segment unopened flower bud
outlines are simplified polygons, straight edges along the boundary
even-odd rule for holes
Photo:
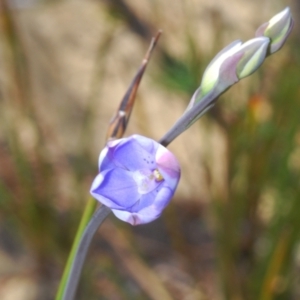
[[[268,45],[270,40],[265,37],[259,37],[250,40],[244,43],[238,40],[225,47],[222,51],[218,53],[205,70],[200,86],[197,90],[192,98],[187,110],[193,107],[196,103],[200,102],[205,95],[213,91],[216,97],[222,93],[232,85],[241,79],[252,74],[263,62],[266,56]]]
[[[220,73],[221,66],[225,60],[235,54],[239,50],[242,43],[240,40],[236,40],[230,44],[218,53],[210,63],[207,67],[203,75],[202,80],[200,85],[201,89],[202,95],[203,96],[212,90],[218,81]]]
[[[256,34],[257,37],[261,36],[265,36],[271,39],[270,48],[270,54],[271,54],[277,51],[282,47],[290,33],[294,22],[291,15],[289,6],[282,11],[273,17],[267,22],[263,24],[257,29]]]
[[[258,37],[260,38],[255,38],[248,41],[243,44],[240,48],[237,54],[242,52],[243,56],[240,59],[237,65],[236,72],[239,79],[241,79],[250,75],[258,69],[263,62],[266,56],[266,52],[270,41],[269,38],[263,37]]]

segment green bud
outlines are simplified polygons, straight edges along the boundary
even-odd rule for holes
[[[241,79],[252,74],[262,63],[264,61],[269,43],[269,39],[265,37],[260,37],[249,40],[245,44],[238,40],[232,43],[219,52],[207,67],[204,73],[200,86],[194,95],[187,109],[189,109],[196,103],[200,101],[206,95],[211,92],[219,95],[232,85]]]
[[[207,67],[203,75],[202,80],[200,85],[201,87],[202,95],[206,94],[213,89],[217,82],[218,82],[221,66],[225,60],[233,55],[239,50],[242,43],[240,40],[237,40],[232,43],[219,52]]]
[[[269,38],[263,37],[260,37],[249,40],[240,47],[239,53],[244,53],[237,65],[236,72],[239,79],[241,79],[250,75],[258,69],[263,62],[266,56],[267,49],[270,41]]]
[[[261,36],[265,36],[271,39],[269,53],[271,54],[281,49],[286,40],[290,33],[293,27],[294,22],[291,15],[289,6],[282,11],[270,19],[269,22],[263,24],[257,29],[256,34],[257,37]]]

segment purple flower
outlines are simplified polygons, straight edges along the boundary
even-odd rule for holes
[[[158,143],[151,139],[138,135],[134,135],[129,137],[108,142],[106,146],[100,154],[99,161],[99,173],[92,184],[91,189],[91,194],[99,201],[103,204],[112,209],[112,212],[120,219],[134,225],[151,222],[160,216],[163,210],[168,204],[174,193],[180,178],[180,169],[178,161],[170,151]]]

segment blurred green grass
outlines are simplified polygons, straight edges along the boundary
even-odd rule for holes
[[[173,299],[274,299],[296,299],[300,298],[299,281],[299,233],[300,219],[298,215],[300,208],[299,177],[300,173],[299,86],[300,71],[299,38],[295,35],[288,39],[284,54],[271,56],[257,74],[222,97],[214,109],[204,117],[207,132],[213,135],[212,127],[217,127],[225,138],[227,151],[225,192],[215,192],[209,202],[190,203],[188,198],[170,205],[161,219],[146,226],[133,228],[117,221],[102,229],[110,230],[110,234],[100,232],[91,251],[80,287],[79,299],[160,299],[149,293],[145,282],[155,274]],[[64,130],[56,131],[45,122],[37,104],[33,99],[33,82],[38,73],[32,71],[31,63],[36,54],[24,41],[17,12],[3,7],[1,13],[1,61],[5,71],[0,86],[0,202],[1,250],[17,261],[23,255],[34,263],[16,272],[1,271],[0,292],[8,279],[21,273],[33,280],[39,288],[35,299],[52,299],[80,218],[91,180],[96,171],[96,161],[90,144],[96,117],[93,113],[99,99],[98,89],[105,72],[106,58],[110,55],[109,47],[116,29],[124,26],[146,45],[153,27],[157,26],[139,16],[140,10],[122,1],[103,2],[100,7],[110,16],[106,21],[112,32],[99,45],[88,101],[79,115],[80,138],[76,149],[71,153],[57,141],[70,138]],[[198,49],[197,35],[193,36],[187,25],[184,56],[174,55],[169,46],[162,43],[157,52],[154,71],[150,74],[152,80],[165,89],[180,93],[184,102],[197,87],[203,70],[215,53],[224,46],[220,41],[226,34],[227,27],[220,30],[219,15],[212,12],[215,36],[212,55]],[[64,120],[66,111],[76,103],[67,98],[64,103],[68,108],[57,112],[53,118]],[[208,159],[205,165],[209,188],[214,190],[212,168]],[[128,266],[131,262],[140,267],[137,276]],[[51,0],[46,5],[54,5]]]

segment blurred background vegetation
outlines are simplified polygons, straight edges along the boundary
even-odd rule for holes
[[[130,299],[239,300],[300,299],[300,125],[300,102],[299,1],[251,0],[136,1],[128,0],[1,0],[0,17],[0,300],[53,299],[87,198],[91,182],[97,171],[97,156],[103,146],[108,123],[142,59],[152,36],[161,28],[164,32],[140,87],[138,99],[127,134],[137,133],[158,139],[169,129],[184,110],[193,92],[198,86],[204,69],[217,52],[233,40],[251,38],[258,26],[289,5],[296,23],[291,36],[282,50],[269,58],[257,73],[235,86],[221,98],[216,106],[170,146],[182,164],[182,179],[175,197],[160,219],[150,224],[134,228],[111,217],[101,228],[92,246],[80,285],[78,299]]]

